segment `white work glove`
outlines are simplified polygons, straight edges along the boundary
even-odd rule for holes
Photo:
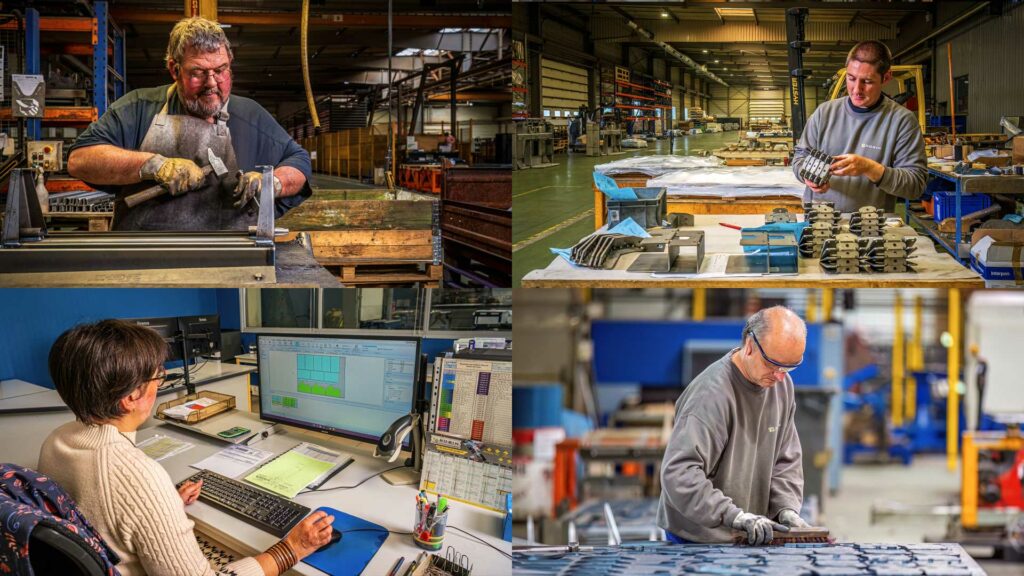
[[[797,512],[791,509],[783,509],[778,516],[779,522],[791,528],[810,528],[809,524],[803,520]]]
[[[746,532],[748,544],[753,545],[765,545],[771,543],[773,536],[773,529],[783,532],[788,532],[790,528],[772,521],[769,518],[751,513],[741,512],[733,521],[732,527],[737,530],[742,530]]]

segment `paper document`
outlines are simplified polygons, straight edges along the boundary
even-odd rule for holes
[[[336,465],[332,462],[326,462],[298,452],[293,449],[283,454],[246,477],[245,480],[288,498],[294,498],[300,490]]]
[[[231,478],[235,478],[255,466],[264,462],[273,456],[273,452],[241,445],[235,445],[224,449],[219,452],[191,465],[193,468],[209,470]]]
[[[189,415],[195,411],[213,405],[219,401],[205,396],[176,406],[165,409],[162,413],[164,416],[185,421]]]
[[[137,444],[136,447],[140,449],[148,456],[156,461],[160,461],[183,452],[192,448],[194,444],[170,437],[157,434]]]
[[[327,477],[336,469],[346,466],[354,460],[346,454],[342,453],[317,445],[304,442],[291,449],[292,450],[307,456],[332,464],[331,468],[308,484],[309,489],[316,488],[325,481]]]

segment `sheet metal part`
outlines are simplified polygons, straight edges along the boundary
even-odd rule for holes
[[[801,178],[808,180],[820,187],[828,183],[831,177],[830,166],[834,158],[819,150],[812,148],[803,149],[806,153],[800,171]]]
[[[885,225],[885,217],[883,209],[870,206],[863,206],[857,212],[851,213],[849,221],[849,228],[850,232],[859,236],[869,237],[880,236]]]
[[[642,250],[641,243],[643,239],[639,237],[605,233],[603,234],[593,234],[583,239],[570,250],[570,259],[577,265],[590,268],[599,268],[610,269],[614,267],[619,257],[625,254]]]
[[[110,193],[98,191],[73,191],[49,194],[49,212],[54,213],[87,212],[112,212],[115,199],[115,195]]]
[[[786,231],[745,230],[741,231],[740,245],[744,247],[754,247],[753,251],[745,250],[744,254],[730,256],[727,262],[726,273],[731,274],[760,273],[765,274],[779,273],[789,274],[798,272],[798,263],[799,245],[794,232]]]
[[[792,223],[796,222],[796,214],[790,212],[784,207],[773,208],[773,210],[765,215],[765,224],[778,223]]]
[[[596,574],[607,576],[640,576],[662,574],[712,574],[735,575],[784,574],[871,576],[876,575],[914,574],[920,576],[983,576],[986,572],[957,544],[800,544],[760,547],[742,547],[730,545],[648,543],[626,543],[620,546],[596,546],[589,550],[581,549],[571,552],[567,546],[552,547],[546,551],[538,547],[527,549],[513,548],[512,573],[521,576],[549,575],[560,576],[592,576]]]
[[[698,273],[703,261],[705,245],[703,231],[697,231],[669,230],[667,236],[663,233],[641,242],[642,253],[631,263],[626,271],[637,273],[657,273],[694,274]]]
[[[672,213],[667,215],[667,219],[670,227],[674,228],[691,227],[695,225],[694,216],[693,214],[685,213]]]

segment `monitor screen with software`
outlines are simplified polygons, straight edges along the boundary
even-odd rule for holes
[[[414,391],[418,378],[420,339],[413,337],[399,337],[263,334],[258,336],[258,359],[260,379],[260,417],[265,420],[286,424],[368,442],[376,442],[395,420],[412,412]]]

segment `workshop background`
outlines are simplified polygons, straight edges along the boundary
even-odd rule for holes
[[[894,55],[894,80],[883,87],[886,94],[915,113],[925,135],[930,183],[922,200],[896,206],[896,214],[918,231],[918,247],[931,243],[953,272],[970,266],[969,250],[981,238],[970,231],[977,226],[1002,240],[1015,241],[1024,207],[1017,199],[1024,186],[1019,175],[988,178],[992,166],[1003,172],[1024,162],[1024,138],[1018,138],[1024,81],[1019,74],[1007,73],[1001,63],[1021,60],[1023,47],[1015,39],[1024,21],[1018,1],[776,2],[696,0],[683,3],[571,2],[516,3],[513,12],[513,81],[518,89],[514,112],[521,117],[514,154],[514,287],[623,287],[621,275],[585,269],[567,271],[552,250],[571,248],[606,223],[615,224],[610,199],[603,199],[594,173],[611,176],[619,187],[646,187],[641,204],[650,208],[659,188],[666,192],[662,212],[700,215],[765,214],[779,207],[801,214],[802,185],[786,171],[805,122],[821,103],[845,95],[844,82],[837,82],[849,50],[860,40],[880,40]],[[736,185],[763,188],[764,197],[746,198],[736,193]],[[964,188],[958,174],[986,175]],[[622,219],[640,212],[630,203],[624,203]],[[717,166],[712,175],[701,177],[707,166]]]
[[[755,289],[702,290],[592,290],[517,290],[513,403],[516,474],[514,483],[516,535],[521,545],[611,544],[610,522],[624,544],[664,539],[654,519],[660,489],[659,470],[674,415],[674,403],[691,378],[739,344],[745,317],[766,306],[786,305],[804,319],[809,327],[803,364],[791,373],[796,389],[796,424],[802,445],[805,482],[802,515],[813,525],[826,526],[838,543],[961,543],[989,574],[1020,574],[1024,569],[1024,515],[1021,494],[1024,447],[1017,424],[1024,415],[1024,399],[1018,384],[1022,294],[1007,291]],[[948,373],[958,374],[952,396]],[[525,555],[518,567],[531,566]]]

